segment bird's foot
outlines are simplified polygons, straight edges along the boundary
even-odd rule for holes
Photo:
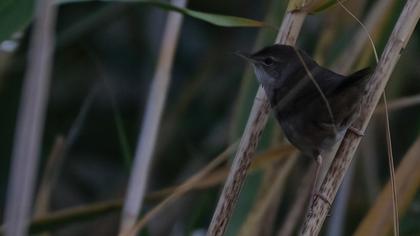
[[[354,127],[351,126],[347,129],[352,132],[358,136],[361,137],[365,136],[364,132],[359,129],[358,129]]]

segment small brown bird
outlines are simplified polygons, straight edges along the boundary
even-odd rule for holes
[[[258,80],[264,89],[269,100],[273,111],[288,140],[304,154],[315,159],[318,165],[315,179],[317,178],[323,154],[329,151],[343,136],[348,128],[361,135],[358,131],[351,128],[351,124],[359,115],[362,97],[366,92],[367,78],[371,70],[366,68],[347,76],[340,75],[320,66],[303,51],[290,46],[276,44],[264,48],[254,54],[236,53],[252,63]]]

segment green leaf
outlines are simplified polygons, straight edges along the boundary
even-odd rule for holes
[[[164,10],[168,10],[175,11],[188,16],[198,19],[217,26],[228,27],[263,27],[267,26],[263,22],[251,19],[233,16],[224,15],[207,13],[193,10],[187,8],[183,8],[175,6],[165,2],[145,0],[101,0],[107,2],[123,2],[138,3],[147,4],[153,6],[158,7]],[[92,0],[58,0],[58,3],[62,4],[69,3],[85,2],[89,2]]]
[[[0,0],[0,42],[1,42],[11,37],[13,33],[23,29],[29,24],[33,16],[34,0]]]
[[[10,38],[12,34],[21,30],[28,26],[33,16],[34,4],[35,0],[0,0],[0,42]],[[161,9],[175,11],[180,13],[206,22],[215,25],[223,27],[268,27],[263,22],[246,18],[201,12],[175,6],[165,2],[145,0],[116,0],[113,2],[122,2],[141,3],[150,5],[161,8]],[[61,4],[76,3],[91,2],[94,0],[57,0],[57,3]],[[114,0],[101,0],[105,2],[110,2]]]
[[[290,11],[299,10],[303,10],[310,14],[314,14],[322,11],[327,9],[336,3],[337,3],[337,0],[293,0],[289,2],[288,9]]]
[[[313,9],[312,13],[317,13],[327,9],[333,5],[337,3],[337,0],[325,0],[324,2]]]

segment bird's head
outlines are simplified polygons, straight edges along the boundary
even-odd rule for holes
[[[276,44],[271,46],[266,47],[259,51],[252,54],[247,53],[237,52],[236,54],[245,59],[253,65],[258,80],[265,88],[270,87],[277,87],[281,86],[286,78],[286,74],[288,65],[294,61],[296,57],[296,53],[294,48],[290,46]]]

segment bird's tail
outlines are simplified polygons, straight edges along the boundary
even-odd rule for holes
[[[365,79],[369,77],[368,75],[369,75],[373,72],[372,68],[368,67],[355,72],[352,74],[348,76],[350,80],[356,81]]]
[[[342,91],[348,89],[346,88],[357,87],[359,88],[364,91],[362,93],[366,92],[366,84],[368,83],[369,79],[368,79],[370,74],[372,73],[372,69],[370,68],[367,68],[360,70],[346,77],[345,81],[343,82],[337,90],[338,91]]]

